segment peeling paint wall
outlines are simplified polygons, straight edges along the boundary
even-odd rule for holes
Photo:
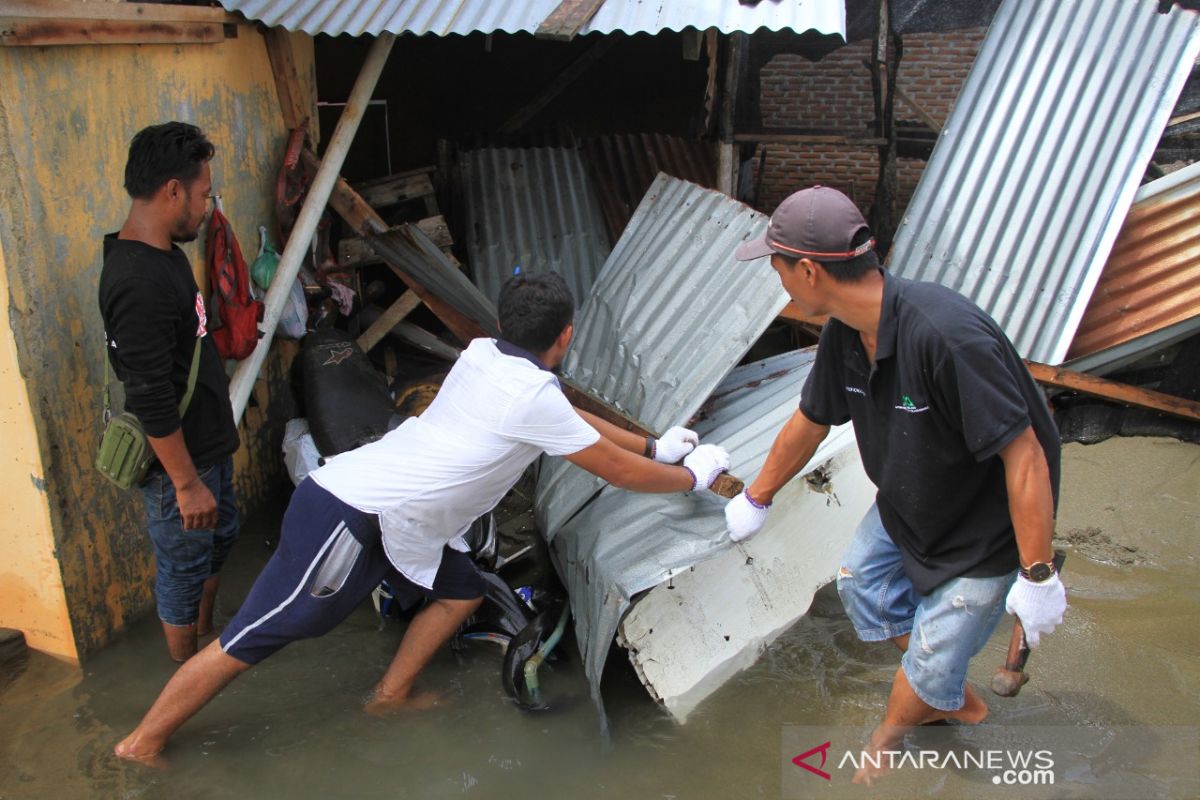
[[[33,420],[24,385],[19,375],[16,346],[9,323],[8,305],[0,304],[0,424],[0,439],[4,444],[4,457],[0,459],[0,481],[7,556],[0,564],[0,626],[24,630],[28,646],[68,659],[75,659],[77,654],[68,616],[61,575],[54,553],[54,539],[47,505],[44,473]],[[0,296],[7,295],[4,253],[0,247]]]
[[[286,136],[264,39],[249,25],[237,27],[238,37],[210,45],[129,45],[2,48],[0,54],[0,244],[6,256],[7,291],[2,294],[9,318],[3,333],[15,342],[21,379],[4,375],[4,393],[27,394],[45,479],[42,503],[49,518],[73,635],[80,657],[105,644],[130,621],[151,609],[153,564],[139,496],[111,488],[90,466],[101,427],[101,391],[104,375],[102,328],[96,297],[103,233],[119,229],[130,203],[121,186],[129,138],[143,126],[176,118],[201,125],[217,147],[212,179],[249,259],[257,252],[256,225],[274,226],[272,191]],[[285,476],[278,450],[290,406],[286,375],[295,346],[276,346],[256,393],[264,406],[244,421],[237,482],[247,509],[266,498]],[[301,76],[312,96],[312,46],[308,37],[294,37]],[[185,245],[199,277],[203,264],[200,246]],[[37,536],[6,525],[8,538]]]

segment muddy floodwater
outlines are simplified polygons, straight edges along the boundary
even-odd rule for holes
[[[1096,446],[1066,446],[1059,531],[1072,603],[1064,624],[1030,659],[1031,681],[1015,699],[997,699],[985,687],[1002,661],[1011,625],[1007,618],[972,667],[971,679],[992,708],[990,719],[963,740],[1018,744],[1026,727],[1078,730],[1079,744],[1059,746],[1054,786],[993,787],[970,771],[946,770],[937,775],[898,772],[870,791],[847,784],[840,772],[830,783],[788,764],[786,734],[867,726],[880,717],[898,657],[889,646],[858,643],[831,586],[819,592],[811,612],[770,646],[754,666],[727,683],[680,727],[651,701],[630,670],[611,660],[605,690],[612,735],[603,741],[572,639],[567,659],[542,673],[543,691],[555,708],[539,714],[524,713],[506,701],[499,681],[500,651],[496,644],[472,641],[460,655],[445,649],[423,677],[422,686],[447,693],[446,706],[385,720],[364,716],[360,703],[390,659],[402,634],[402,622],[382,624],[368,605],[327,638],[296,644],[244,675],[178,733],[168,748],[168,771],[121,764],[109,755],[115,742],[136,723],[171,673],[156,620],[146,619],[79,670],[34,653],[25,672],[0,692],[0,798],[538,798],[779,798],[801,789],[815,797],[1200,797],[1200,565],[1200,446],[1161,439],[1112,439]],[[228,569],[217,621],[229,618],[266,558],[276,519],[251,519]]]

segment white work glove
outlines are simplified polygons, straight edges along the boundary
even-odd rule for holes
[[[771,503],[761,504],[749,497],[748,492],[744,490],[726,504],[724,511],[727,525],[727,530],[730,540],[736,543],[748,539],[759,531],[765,523]]]
[[[706,444],[695,447],[683,460],[683,466],[693,475],[693,490],[708,489],[720,474],[728,469],[730,462],[730,457],[726,450],[716,445]]]
[[[1006,611],[1018,617],[1023,626],[1027,643],[1031,649],[1038,646],[1041,634],[1050,634],[1062,620],[1067,604],[1065,588],[1056,572],[1050,579],[1039,583],[1033,582],[1019,574],[1006,599]]]
[[[691,430],[679,426],[675,426],[666,431],[654,444],[653,459],[661,463],[676,464],[699,444],[698,434]]]

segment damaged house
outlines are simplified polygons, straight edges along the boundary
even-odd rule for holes
[[[558,270],[578,298],[577,334],[562,371],[573,401],[629,429],[653,433],[684,423],[731,450],[733,476],[751,478],[799,398],[821,321],[799,318],[766,265],[730,265],[736,245],[762,231],[771,208],[793,187],[819,181],[844,188],[868,214],[897,274],[941,282],[972,298],[1004,327],[1041,382],[1072,395],[1062,403],[1088,431],[1163,424],[1161,416],[1114,420],[1114,400],[1196,425],[1200,288],[1197,170],[1160,170],[1157,152],[1190,162],[1188,84],[1200,47],[1200,16],[1173,3],[1114,0],[1081,5],[1002,0],[971,5],[923,0],[672,4],[427,2],[337,3],[326,0],[227,0],[220,6],[59,2],[52,14],[33,2],[1,2],[0,146],[6,214],[0,225],[0,279],[7,290],[4,371],[15,383],[4,421],[21,434],[5,469],[23,525],[13,572],[40,576],[35,591],[0,575],[1,625],[24,629],[31,645],[68,658],[86,657],[149,607],[149,552],[135,536],[114,541],[109,531],[137,527],[124,501],[90,471],[89,452],[99,431],[100,327],[93,300],[101,234],[117,225],[120,152],[130,132],[157,119],[188,118],[216,133],[224,204],[245,243],[259,224],[290,232],[268,292],[259,348],[234,368],[231,391],[243,434],[238,490],[251,502],[265,502],[285,471],[278,455],[284,424],[298,413],[287,374],[300,345],[272,339],[299,275],[311,326],[341,330],[396,390],[435,377],[472,337],[495,334],[495,291],[514,270]],[[849,426],[842,426],[782,494],[767,529],[749,543],[729,544],[719,501],[709,496],[636,496],[605,485],[562,461],[544,459],[532,484],[533,515],[569,602],[576,640],[596,702],[612,645],[622,648],[649,694],[680,720],[805,613],[874,497]],[[935,61],[938,39],[963,30],[950,88],[929,77],[905,82],[907,64]],[[1149,392],[1115,380],[1155,359]],[[1111,37],[1114,28],[1135,32],[1137,49]]]

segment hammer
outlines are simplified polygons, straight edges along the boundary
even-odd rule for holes
[[[1024,629],[1021,620],[1016,618],[1008,649],[1005,664],[996,671],[991,681],[991,688],[994,693],[1003,697],[1015,697],[1029,678],[1024,669],[1031,651],[1026,640]],[[1065,560],[1065,553],[1061,550],[1055,550],[1053,560],[1056,572],[1060,574]]]

